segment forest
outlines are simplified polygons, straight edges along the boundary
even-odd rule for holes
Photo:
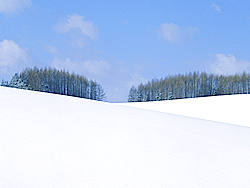
[[[129,89],[128,102],[138,102],[155,101],[179,99],[222,95],[245,94],[250,94],[250,74],[245,72],[239,74],[229,75],[219,75],[209,74],[204,71],[200,73],[199,71],[195,71],[184,74],[169,75],[164,78],[158,79],[153,79],[144,84],[140,83],[137,87],[133,86]],[[52,93],[71,96],[95,100],[102,101],[107,101],[107,98],[102,86],[95,81],[89,80],[85,77],[63,70],[58,70],[54,68],[39,68],[35,67],[33,68],[26,68],[20,73],[15,73],[10,82],[2,80],[1,86],[11,87],[29,90],[31,90]]]
[[[74,73],[70,73],[64,70],[57,70],[54,68],[39,68],[35,67],[33,68],[25,68],[20,74],[16,73],[12,78],[10,82],[2,80],[1,86],[13,87],[22,89],[38,91],[51,93],[71,96],[89,99],[101,101],[107,101],[106,95],[102,87],[96,81],[90,80],[83,76],[78,75]]]
[[[128,98],[128,102],[140,102],[153,101],[168,100],[177,99],[192,98],[210,96],[221,95],[244,94],[250,94],[250,74],[245,72],[240,74],[228,75],[220,75],[208,74],[204,72],[195,71],[184,74],[170,75],[160,79],[153,79],[144,84],[140,84],[136,87],[132,86],[129,92]]]

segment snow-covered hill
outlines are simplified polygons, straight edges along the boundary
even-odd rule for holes
[[[216,96],[196,98],[184,99],[164,101],[147,102],[135,103],[121,103],[121,105],[139,108],[169,113],[192,117],[214,121],[233,124],[238,125],[246,126],[250,127],[249,114],[248,106],[250,105],[250,95],[247,94],[243,95],[232,95]]]
[[[219,187],[250,187],[250,128],[165,113],[113,104],[51,94],[0,87],[0,187],[22,188],[67,187],[144,187],[182,187],[189,188],[200,187],[204,188]],[[232,104],[232,110],[236,110]]]

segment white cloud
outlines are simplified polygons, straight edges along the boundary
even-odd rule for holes
[[[211,7],[214,7],[216,11],[221,12],[221,8],[217,5],[218,4],[212,3]]]
[[[101,76],[107,74],[110,69],[110,65],[109,62],[101,60],[99,61],[92,60],[80,61],[73,61],[69,58],[67,58],[64,60],[62,60],[56,57],[53,61],[51,65],[52,66],[58,69],[65,69],[71,72],[79,73],[80,74],[92,76]]]
[[[14,13],[14,12],[22,10],[25,7],[30,7],[31,5],[31,0],[0,0],[0,13]]]
[[[244,70],[246,71],[250,69],[250,62],[248,61],[236,59],[236,57],[232,54],[225,55],[220,53],[219,53],[215,55],[215,59],[213,63],[211,63],[210,67],[213,72],[217,74],[231,74],[240,73],[244,71]]]
[[[165,24],[161,24],[159,31],[160,35],[167,41],[171,43],[184,44],[191,42],[193,39],[194,35],[198,33],[199,31],[197,27],[187,27],[185,28],[175,24],[171,23],[163,23]]]
[[[128,80],[126,85],[128,89],[127,88],[128,92],[132,85],[136,86],[141,83],[146,83],[148,80],[139,73],[137,72],[138,73],[134,72],[136,73],[129,73],[129,80]]]
[[[74,13],[75,14],[69,15],[68,15],[66,20],[63,22],[57,25],[56,28],[57,31],[63,33],[68,33],[71,31],[75,30],[79,30],[81,34],[90,38],[93,40],[96,38],[97,38],[97,29],[94,27],[92,22],[90,21],[86,21],[84,16],[79,15]]]
[[[26,50],[22,48],[12,40],[6,40],[6,39],[1,42],[0,43],[0,73],[1,75],[6,77],[8,76],[12,76],[15,72],[20,71],[27,66],[28,66],[29,62],[29,59],[28,54]]]
[[[57,49],[57,47],[49,45],[48,45],[44,47],[46,51],[52,54],[57,55],[61,52]]]
[[[110,67],[110,64],[106,61],[95,61],[87,60],[89,61],[84,61],[83,64],[83,68],[89,72],[90,73],[94,75],[101,75],[109,71]]]

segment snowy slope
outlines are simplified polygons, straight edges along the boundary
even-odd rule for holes
[[[215,122],[141,109],[71,97],[0,87],[0,187],[22,188],[67,187],[108,187],[182,187],[189,188],[200,187],[204,188],[219,187],[250,187],[250,128]]]
[[[250,95],[244,94],[246,95],[232,95],[216,96],[196,98],[184,99],[166,101],[162,101],[135,103],[119,103],[121,105],[139,108],[169,113],[191,117],[199,118],[207,120],[215,121],[232,124],[246,126],[250,127],[249,114],[248,106],[250,105]]]

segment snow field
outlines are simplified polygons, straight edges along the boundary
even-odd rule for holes
[[[245,127],[160,112],[123,106],[119,104],[113,104],[45,93],[0,87],[0,187],[23,188],[46,187],[183,187],[250,187],[250,129]]]
[[[248,106],[250,103],[250,95],[246,94],[242,95],[233,95],[215,96],[195,98],[183,99],[163,101],[145,102],[129,103],[120,103],[120,105],[127,106],[156,111],[169,113],[191,117],[220,122],[250,127],[249,119]]]

